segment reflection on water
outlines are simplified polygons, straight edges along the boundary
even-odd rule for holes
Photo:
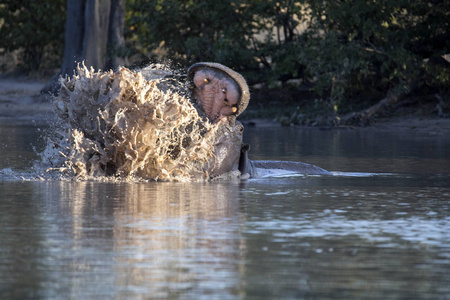
[[[238,192],[240,188],[234,184],[173,184],[169,183],[139,184],[110,184],[91,182],[17,182],[2,184],[1,199],[7,199],[2,205],[2,212],[9,211],[9,215],[0,214],[3,223],[8,229],[1,234],[1,241],[12,241],[2,245],[1,260],[3,264],[0,270],[2,287],[21,296],[39,295],[45,297],[54,296],[61,292],[76,298],[97,294],[126,296],[141,293],[158,297],[172,296],[182,293],[186,295],[207,294],[220,290],[232,294],[237,294],[240,285],[238,277],[240,267],[234,263],[242,259],[246,244],[241,237],[243,217],[239,212]],[[30,277],[29,294],[23,294],[27,287],[21,278],[28,273]],[[58,287],[52,284],[58,280]]]
[[[449,296],[450,244],[449,187],[422,187],[415,189],[405,186],[388,187],[384,179],[372,178],[370,186],[361,186],[364,179],[359,178],[348,181],[341,179],[330,182],[315,182],[302,186],[299,181],[283,185],[277,190],[258,184],[248,189],[246,203],[258,212],[247,219],[247,248],[253,251],[250,257],[264,250],[271,257],[270,263],[255,258],[255,269],[264,268],[273,276],[279,273],[288,282],[274,285],[292,291],[291,296],[327,298],[380,299],[425,299],[444,298]],[[259,288],[268,292],[264,285],[269,280],[264,272],[257,272],[252,279]],[[341,186],[345,182],[350,186]]]
[[[380,142],[364,136],[366,146],[355,146],[353,151],[341,149],[359,133],[349,132],[315,131],[290,132],[272,129],[262,134],[255,128],[246,132],[253,145],[252,152],[256,158],[305,160],[333,170],[353,172],[379,172],[392,174],[352,174],[348,176],[289,176],[237,182],[189,183],[130,183],[27,181],[18,180],[16,169],[23,170],[26,164],[11,160],[3,163],[0,178],[0,299],[59,298],[95,298],[140,299],[168,298],[199,299],[263,299],[300,298],[379,299],[445,299],[450,297],[450,171],[447,155],[449,140],[398,136],[377,149],[393,148],[391,152],[369,153],[366,148],[382,142],[382,135],[371,135]],[[12,157],[15,149],[8,146],[0,151]],[[390,166],[378,165],[379,159],[393,162]],[[423,151],[427,146],[441,149],[430,153]],[[308,155],[308,143],[315,150]]]

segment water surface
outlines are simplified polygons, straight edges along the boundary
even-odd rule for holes
[[[186,183],[79,182],[30,180],[28,173],[36,156],[32,147],[43,148],[38,128],[25,124],[7,125],[1,124],[0,168],[0,298],[135,299],[288,299],[292,298],[383,299],[449,299],[450,292],[450,138],[442,135],[417,134],[413,132],[379,132],[367,130],[327,130],[284,128],[246,128],[245,138],[252,145],[251,158],[302,161],[315,164],[339,174],[331,176],[307,176],[290,175],[236,182]]]

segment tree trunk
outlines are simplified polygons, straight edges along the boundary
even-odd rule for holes
[[[83,46],[83,50],[85,65],[88,67],[92,66],[95,70],[103,68],[106,60],[106,54],[110,19],[111,5],[111,0],[87,0],[84,19],[85,21],[85,28]]]
[[[362,126],[367,126],[370,122],[371,118],[378,113],[382,113],[389,109],[396,103],[399,101],[400,97],[404,96],[404,94],[396,94],[388,91],[387,96],[374,105],[368,108],[358,112],[353,112],[343,116],[340,119],[340,124],[348,124]]]
[[[58,94],[59,84],[58,80],[60,76],[72,76],[78,63],[84,62],[87,67],[93,67],[94,69],[115,68],[123,61],[114,57],[116,53],[112,52],[108,58],[108,48],[114,47],[113,49],[124,46],[124,39],[123,34],[124,30],[125,0],[67,0],[67,12],[65,34],[65,44],[63,61],[61,69],[40,92],[45,93]]]
[[[67,0],[67,9],[65,33],[65,42],[63,62],[61,70],[57,75],[56,80],[61,75],[72,75],[77,63],[83,59],[83,49],[84,27],[84,16],[85,4],[83,0]]]
[[[125,59],[119,54],[125,45],[124,32],[125,8],[125,0],[112,0],[111,6],[110,19],[109,21],[110,23],[108,34],[107,57],[105,69],[114,69],[121,65],[125,64]]]
[[[375,114],[383,113],[389,110],[397,103],[402,99],[408,95],[414,92],[420,85],[418,84],[419,78],[411,82],[406,88],[396,92],[392,91],[388,91],[386,97],[381,100],[377,103],[368,108],[358,112],[353,112],[345,115],[340,118],[340,124],[345,125],[345,124],[350,125],[366,126],[369,125],[372,118]]]

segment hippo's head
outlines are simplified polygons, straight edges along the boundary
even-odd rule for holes
[[[205,62],[201,62],[193,65],[188,69],[188,78],[193,84],[193,96],[210,120],[214,123],[216,123],[226,116],[231,121],[245,110],[248,104],[250,97],[249,88],[244,78],[238,73],[227,67],[217,63]]]
[[[215,158],[216,156],[215,166],[211,174],[214,177],[231,171],[238,170],[241,153],[243,132],[244,128],[240,122],[235,121],[236,117],[246,109],[250,98],[249,88],[244,78],[238,73],[227,67],[217,63],[205,62],[201,62],[193,65],[189,68],[187,76],[188,80],[192,82],[192,94],[199,106],[204,112],[211,122],[215,124],[224,123],[223,130],[218,131],[219,136],[217,142],[214,146]]]

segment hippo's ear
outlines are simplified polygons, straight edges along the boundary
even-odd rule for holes
[[[242,175],[243,174],[248,174],[250,173],[249,166],[248,152],[250,149],[250,145],[248,144],[242,144],[241,148],[241,152],[239,162],[239,166],[238,168]]]
[[[205,68],[210,69],[224,73],[226,75],[236,82],[240,89],[240,99],[237,107],[237,111],[233,114],[236,116],[240,115],[247,107],[250,99],[250,94],[248,86],[243,76],[230,68],[218,63],[206,62],[200,62],[196,63],[189,67],[187,77],[188,81],[192,82],[195,74],[199,70]]]

